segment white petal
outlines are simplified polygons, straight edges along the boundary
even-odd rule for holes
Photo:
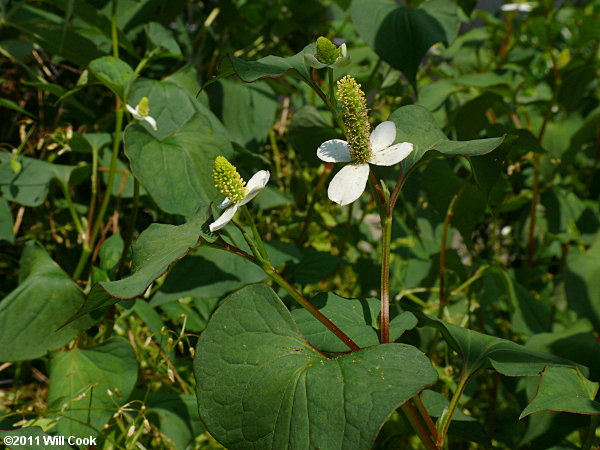
[[[127,110],[131,113],[134,118],[138,120],[142,120],[143,119],[141,115],[138,112],[137,105],[136,108],[134,108],[129,105],[126,105]]]
[[[209,225],[210,232],[214,232],[222,228],[230,222],[238,208],[238,205],[232,205],[231,207],[226,209],[220,216],[216,221]]]
[[[394,141],[396,137],[396,127],[393,121],[386,121],[379,124],[374,130],[371,134],[370,139],[372,150],[375,152],[379,150],[383,149],[391,145]]]
[[[342,68],[350,64],[350,58],[347,54],[347,50],[346,45],[344,42],[339,48],[340,52],[340,56],[336,61],[335,63],[330,66],[331,68],[336,69]]]
[[[402,143],[396,144],[378,151],[373,151],[373,153],[369,163],[381,166],[390,166],[400,162],[408,156],[413,150],[413,145],[407,141]]]
[[[347,142],[339,139],[334,139],[324,142],[317,150],[317,156],[322,160],[326,162],[351,162],[351,152],[350,147]]]
[[[157,124],[155,120],[155,119],[150,116],[147,116],[142,119],[146,121],[152,126],[152,128],[156,131],[157,129]]]
[[[313,54],[304,54],[304,59],[306,64],[313,68],[320,69],[327,66],[327,65],[319,61],[318,60]]]
[[[353,202],[358,199],[365,189],[369,174],[369,168],[368,164],[362,164],[360,165],[347,165],[340,170],[334,177],[330,183],[328,189],[328,195],[329,199],[343,206]]]
[[[261,170],[252,176],[248,182],[246,186],[248,192],[246,196],[238,205],[243,205],[247,203],[253,199],[266,185],[270,177],[269,171],[265,170]]]
[[[219,210],[220,209],[224,209],[230,206],[232,203],[229,198],[225,198],[222,202],[222,203],[218,205]]]

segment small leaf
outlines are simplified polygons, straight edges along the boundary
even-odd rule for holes
[[[254,448],[271,449],[294,448],[342,448],[350,450],[370,448],[381,426],[394,410],[424,388],[436,381],[437,375],[428,359],[414,347],[402,344],[378,345],[329,360],[309,345],[300,333],[289,312],[274,292],[264,285],[252,285],[231,295],[215,313],[199,340],[194,365],[199,412],[210,433],[223,445],[232,450]]]
[[[80,437],[95,436],[109,420],[118,407],[127,401],[136,383],[138,368],[134,350],[126,340],[116,336],[96,346],[86,349],[77,348],[52,355],[50,366],[50,383],[48,395],[48,404],[55,404],[61,412],[55,415],[61,418],[56,426],[59,435]],[[109,396],[108,389],[114,394]]]
[[[408,105],[395,110],[388,119],[396,124],[397,133],[395,142],[409,142],[413,144],[415,150],[401,163],[405,174],[409,171],[430,152],[440,154],[448,157],[457,156],[475,156],[487,154],[502,144],[504,137],[481,139],[466,141],[454,141],[447,138],[435,121],[431,113],[420,105]]]
[[[463,369],[469,377],[489,362],[496,371],[506,376],[530,376],[539,375],[547,365],[573,367],[578,365],[572,362],[547,353],[530,349],[510,341],[480,333],[454,325],[445,322],[425,315],[420,315],[420,318],[426,326],[431,326],[440,330],[443,337],[453,350],[457,352],[463,359]],[[579,366],[587,374],[587,368]]]
[[[318,294],[310,302],[316,307],[355,342],[361,348],[378,345],[380,341],[378,331],[379,325],[378,320],[381,304],[379,300],[374,298],[360,299],[352,299],[344,298],[330,292]],[[303,334],[313,346],[322,351],[329,352],[346,352],[349,348],[320,322],[315,319],[306,309],[294,309],[291,314]],[[411,312],[405,312],[390,320],[390,341],[395,341],[406,331],[415,327],[417,323],[416,317]]]
[[[5,199],[0,197],[0,239],[12,244],[14,243],[13,222],[13,218],[9,203]]]
[[[280,57],[271,55],[260,59],[256,61],[246,61],[229,54],[229,58],[233,69],[242,81],[250,83],[263,78],[280,78],[289,71],[293,72],[309,83],[311,82],[309,69],[304,62],[304,53],[310,53],[314,54],[317,46],[313,43],[305,47],[302,51],[295,55],[290,57]]]
[[[545,410],[583,414],[600,415],[600,403],[593,401],[599,389],[599,384],[586,379],[577,368],[569,367],[546,367],[540,376],[540,380],[536,396],[522,412],[519,419],[523,418],[530,414]]]
[[[9,153],[0,152],[0,191],[3,197],[10,201],[14,201],[22,205],[33,207],[41,205],[45,200],[47,196],[51,182],[56,180],[67,186],[71,176],[76,171],[88,170],[84,166],[80,168],[73,166],[54,164],[28,157],[20,157],[21,170],[17,173],[15,173],[10,163],[12,157]]]
[[[198,240],[202,237],[210,241],[215,240],[207,231],[208,213],[204,210],[200,210],[197,215],[188,222],[179,226],[160,224],[153,224],[144,231],[133,245],[132,250],[133,254],[132,275],[117,281],[101,282],[95,284],[77,313],[68,320],[73,320],[88,312],[116,303],[121,300],[130,300],[143,295],[152,282],[167,272],[174,263],[184,257],[193,248],[199,245]]]
[[[63,346],[76,336],[79,332],[88,329],[94,321],[87,315],[56,332],[58,327],[66,321],[80,306],[84,296],[79,288],[48,255],[40,246],[30,240],[25,246],[20,262],[20,284],[0,302],[0,361],[20,361],[38,358],[44,355],[50,350],[54,350]]]
[[[104,56],[90,62],[89,67],[94,76],[114,93],[123,101],[125,101],[132,85],[137,76],[128,64],[121,60],[112,56]]]

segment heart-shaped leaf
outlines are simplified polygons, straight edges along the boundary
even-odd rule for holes
[[[310,301],[316,307],[354,341],[360,348],[379,345],[379,336],[377,331],[379,327],[378,320],[381,304],[379,300],[373,298],[363,299],[350,299],[341,297],[333,293],[321,293]],[[305,309],[296,309],[291,312],[294,319],[303,334],[310,343],[321,351],[332,352],[346,352],[349,348],[320,322]],[[417,323],[416,317],[411,312],[405,312],[391,319],[390,326],[390,338],[392,342],[400,337],[406,330],[414,328]]]
[[[384,0],[353,0],[350,11],[358,32],[368,45],[376,51],[380,57],[393,67],[402,71],[411,82],[415,81],[417,70],[422,58],[432,45],[438,42],[443,42],[447,44],[453,41],[457,35],[459,23],[456,4],[448,0],[432,0],[423,3],[417,8],[399,6],[396,2]]]
[[[395,142],[409,142],[413,144],[414,149],[410,155],[401,162],[405,174],[430,152],[440,154],[448,157],[457,156],[475,156],[487,154],[501,145],[505,137],[482,139],[466,141],[457,141],[449,140],[436,122],[432,114],[422,106],[414,105],[408,105],[395,110],[388,119],[396,124],[397,133]]]
[[[152,282],[164,274],[174,263],[182,258],[193,248],[200,244],[198,242],[201,237],[211,242],[215,238],[208,232],[206,223],[209,214],[203,209],[198,211],[195,217],[187,223],[178,226],[162,224],[152,224],[141,234],[132,247],[133,256],[132,275],[117,281],[99,282],[94,285],[80,309],[70,320],[75,319],[88,312],[116,303],[121,300],[129,300],[141,296]]]
[[[58,327],[79,308],[84,296],[81,290],[70,278],[48,255],[45,250],[33,241],[29,241],[26,245],[20,261],[20,284],[0,302],[0,361],[20,361],[38,358],[44,355],[50,350],[58,349],[70,341],[80,332],[90,327],[94,321],[87,315],[56,332]]]
[[[230,296],[215,313],[199,340],[194,364],[200,415],[212,435],[229,449],[261,448],[266,449],[292,448],[297,449],[331,448],[360,449],[370,448],[380,428],[390,414],[411,397],[436,381],[437,375],[428,359],[416,348],[402,344],[379,345],[329,360],[306,342],[287,309],[271,289],[263,285],[252,285]]]
[[[537,394],[530,404],[524,409],[519,418],[522,418],[530,414],[545,410],[567,412],[583,414],[600,415],[600,403],[593,401],[599,389],[599,383],[592,382],[585,378],[577,368],[569,367],[546,367],[541,374]]]
[[[61,411],[57,416],[61,418],[57,425],[58,435],[82,437],[96,436],[111,417],[119,405],[126,402],[136,383],[138,367],[134,350],[125,339],[119,337],[108,340],[94,347],[87,349],[76,348],[65,352],[53,354],[50,365],[50,383],[47,401]],[[119,394],[109,395],[108,390]]]
[[[451,348],[457,352],[463,359],[463,369],[468,377],[470,376],[489,362],[496,371],[506,376],[535,376],[542,372],[547,365],[571,367],[579,366],[584,373],[588,373],[587,368],[545,352],[530,349],[510,341],[480,333],[427,316],[420,315],[425,325],[434,327],[440,330],[443,337]]]
[[[197,113],[176,132],[165,139],[160,140],[156,138],[142,124],[135,124],[127,128],[125,135],[125,152],[131,163],[131,167],[134,174],[161,209],[168,213],[192,216],[200,206],[207,206],[219,195],[212,178],[212,168],[214,160],[217,156],[229,157],[233,152],[230,142],[222,135],[214,132],[207,117]]]

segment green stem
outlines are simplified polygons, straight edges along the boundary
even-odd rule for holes
[[[118,37],[117,18],[117,14],[118,0],[113,0],[112,4],[111,27],[112,49],[114,58],[119,58],[119,48]]]
[[[273,160],[275,164],[275,178],[280,179],[281,175],[281,157],[275,134],[275,132],[272,127],[269,131],[269,138],[271,146],[273,153]]]
[[[329,100],[332,107],[337,111],[337,101],[335,95],[335,85],[334,78],[333,69],[329,68],[327,70],[328,74],[329,90]]]
[[[241,209],[243,214],[250,225],[253,236],[258,245],[258,249],[263,260],[270,264],[269,257],[261,237],[257,229],[255,222],[246,205],[242,205],[240,209]]]
[[[445,284],[446,248],[447,250],[447,239],[450,223],[454,215],[456,205],[466,186],[466,183],[463,184],[457,193],[453,197],[448,207],[447,213],[444,221],[440,252],[440,263],[439,272],[440,286],[438,310],[438,318],[443,317],[443,312],[447,302],[447,296]]]
[[[529,266],[533,265],[534,254],[535,250],[535,234],[537,214],[537,206],[539,202],[540,192],[539,186],[540,176],[540,156],[537,152],[533,157],[533,168],[534,172],[533,177],[532,200],[530,212],[530,218],[528,238],[528,249],[527,262]]]
[[[441,447],[448,429],[452,420],[452,417],[458,405],[458,403],[463,392],[469,379],[469,377],[463,367],[460,379],[457,386],[453,396],[450,401],[448,408],[446,412],[440,419],[438,426],[438,435],[437,444]]]
[[[434,441],[420,417],[417,411],[414,407],[409,400],[404,403],[401,408],[405,414],[409,422],[426,448],[429,450],[439,450],[439,448]]]
[[[123,251],[120,259],[117,271],[117,275],[121,274],[124,268],[125,263],[128,251],[131,246],[132,241],[135,230],[135,225],[137,220],[137,216],[139,207],[140,187],[139,181],[134,176],[134,183],[133,204],[128,227],[126,235],[125,235]]]
[[[434,440],[437,440],[437,434],[438,436],[437,430],[434,423],[426,409],[421,399],[419,393],[412,398],[419,412],[425,421],[425,423],[430,433]]]
[[[586,438],[581,450],[591,450],[593,444],[594,444],[596,433],[596,428],[598,427],[600,420],[600,415],[592,415],[590,418],[590,425],[588,429]]]
[[[80,217],[75,208],[74,203],[70,194],[69,191],[68,185],[61,183],[61,187],[63,191],[65,199],[67,203],[68,207],[70,213],[76,228],[84,243],[85,242],[86,236],[86,232],[82,224]]]
[[[351,351],[357,351],[361,349],[357,344],[324,315],[313,305],[284,278],[279,273],[279,272],[265,261],[263,261],[223,241],[217,244],[206,242],[202,244],[209,247],[216,248],[234,253],[247,259],[262,268],[267,275],[276,283],[281,287],[287,291],[290,295],[295,300],[311,314],[337,336],[343,342],[349,347]]]
[[[121,130],[123,123],[124,112],[120,105],[118,97],[116,100],[117,104],[114,136],[109,175],[103,199],[91,232],[88,237],[87,243],[84,243],[84,247],[77,266],[73,276],[74,279],[78,279],[82,273],[89,257],[94,247],[95,241],[103,221],[111,195],[116,173],[116,167],[117,163],[121,137]]]
[[[380,319],[381,341],[382,344],[389,343],[389,284],[390,262],[391,241],[392,221],[391,215],[382,219],[382,253],[381,276],[381,308]]]

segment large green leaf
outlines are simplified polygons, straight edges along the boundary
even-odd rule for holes
[[[127,401],[136,383],[138,368],[134,350],[124,338],[115,337],[89,349],[75,348],[71,350],[53,354],[50,363],[50,382],[48,396],[49,406],[61,411],[55,415],[61,418],[56,426],[59,435],[83,437],[96,436],[116,411],[119,405]],[[108,389],[114,394],[109,394]]]
[[[37,159],[26,157],[21,157],[17,159],[21,164],[21,169],[18,173],[14,173],[9,163],[11,155],[0,151],[0,191],[3,197],[10,201],[14,201],[22,205],[33,207],[41,205],[45,200],[47,196],[51,182],[55,180],[62,184],[62,186],[67,186],[71,176],[75,170],[86,170],[85,167],[78,168],[74,166],[69,166],[49,163]]]
[[[14,243],[13,222],[13,218],[10,206],[5,198],[0,198],[0,240],[4,240],[10,243]]]
[[[136,105],[143,97],[147,97],[149,101],[150,115],[156,120],[158,129],[154,130],[146,122],[142,122],[148,132],[158,140],[162,141],[176,133],[180,129],[197,114],[204,116],[210,123],[213,132],[228,137],[228,132],[216,116],[201,102],[196,99],[195,95],[178,81],[159,81],[141,78],[136,80],[130,92],[129,101],[130,105]]]
[[[253,82],[259,79],[266,78],[277,78],[281,77],[287,72],[291,70],[307,82],[311,82],[309,68],[304,61],[304,53],[316,53],[316,46],[314,43],[308,45],[296,55],[289,57],[281,57],[270,55],[255,61],[246,61],[229,54],[229,58],[233,69],[242,81],[247,82]]]
[[[43,356],[50,350],[58,349],[70,341],[80,332],[90,327],[93,322],[89,316],[83,317],[56,331],[80,306],[84,296],[79,288],[48,255],[45,250],[30,240],[25,246],[20,263],[20,285],[0,301],[0,361],[19,361],[33,359]]]
[[[333,359],[328,359],[308,344],[280,299],[265,285],[253,285],[245,288],[232,295],[215,313],[199,340],[194,364],[200,415],[212,435],[229,449],[279,449],[283,448],[306,449],[322,448],[369,449],[382,425],[395,409],[424,388],[435,382],[437,376],[428,359],[414,347],[401,344],[378,345]]]
[[[594,243],[587,253],[582,253],[575,249],[569,252],[567,260],[567,264],[564,270],[565,282],[565,288],[570,307],[582,317],[589,319],[593,324],[597,332],[600,332],[600,295],[597,294],[600,292],[600,234],[598,234]]]
[[[421,317],[425,325],[434,327],[440,330],[443,337],[452,349],[458,353],[463,360],[463,369],[469,377],[488,362],[499,373],[509,376],[535,376],[542,372],[547,365],[573,367],[577,366],[577,364],[544,352],[530,349],[510,341],[476,332],[465,328],[450,324],[438,319],[422,315]],[[579,366],[587,374],[587,368]]]
[[[577,368],[569,367],[546,367],[540,376],[540,381],[537,393],[535,397],[523,411],[520,416],[520,419],[530,414],[546,410],[567,412],[584,414],[600,415],[600,403],[593,401],[598,391],[598,383],[592,382],[586,379]]]
[[[161,288],[154,296],[153,303],[161,303],[187,296],[203,298],[211,298],[220,297],[247,284],[259,282],[266,278],[264,271],[254,264],[239,256],[222,250],[205,247],[200,247],[195,253],[178,262],[169,274]]]
[[[100,282],[94,285],[74,319],[90,311],[116,303],[121,300],[129,300],[141,296],[152,282],[167,272],[174,263],[184,257],[193,248],[199,245],[200,237],[211,241],[215,239],[208,232],[207,221],[208,215],[206,210],[199,210],[198,214],[187,223],[178,226],[162,224],[153,224],[144,231],[132,246],[133,258],[131,275],[118,281]]]
[[[218,195],[212,179],[212,167],[214,159],[219,155],[230,157],[233,150],[222,126],[210,112],[190,95],[188,91],[171,83],[143,83],[143,88],[136,86],[132,99],[145,94],[149,97],[151,113],[157,121],[158,130],[154,131],[146,124],[137,123],[128,127],[125,133],[125,152],[131,163],[131,167],[134,174],[161,209],[172,214],[193,215],[200,206],[210,204]]]
[[[273,125],[278,107],[277,101],[273,92],[265,82],[259,82],[252,84],[247,84],[224,79],[212,85],[208,90],[210,98],[211,108],[223,122],[231,134],[232,140],[246,147],[254,148],[266,141],[269,131]]]
[[[341,297],[333,293],[320,293],[310,302],[351,338],[360,347],[374,346],[379,344],[379,335],[377,330],[379,326],[378,320],[381,304],[379,300],[373,298],[363,299],[350,299]],[[346,352],[349,348],[321,323],[317,320],[305,309],[296,309],[292,311],[292,316],[303,334],[310,343],[321,351],[332,352]],[[407,330],[416,327],[417,320],[411,312],[405,312],[390,320],[390,342],[396,340]]]
[[[123,101],[126,99],[130,89],[137,76],[137,75],[129,65],[123,61],[112,56],[104,56],[90,62],[89,67],[91,71],[96,77],[101,82],[117,95]]]
[[[502,144],[504,137],[481,139],[466,141],[457,141],[449,140],[435,121],[431,113],[422,106],[414,105],[408,105],[395,110],[388,119],[395,123],[397,131],[396,142],[409,142],[413,144],[415,150],[401,163],[405,174],[416,164],[430,152],[434,154],[440,154],[448,157],[457,156],[465,156],[469,157],[487,154]]]
[[[432,45],[438,42],[451,43],[457,35],[459,24],[456,5],[448,0],[431,0],[423,3],[417,8],[400,6],[395,2],[384,0],[353,0],[350,11],[358,32],[365,41],[377,52],[379,56],[393,67],[403,72],[411,82],[415,81],[418,67],[423,57]]]

